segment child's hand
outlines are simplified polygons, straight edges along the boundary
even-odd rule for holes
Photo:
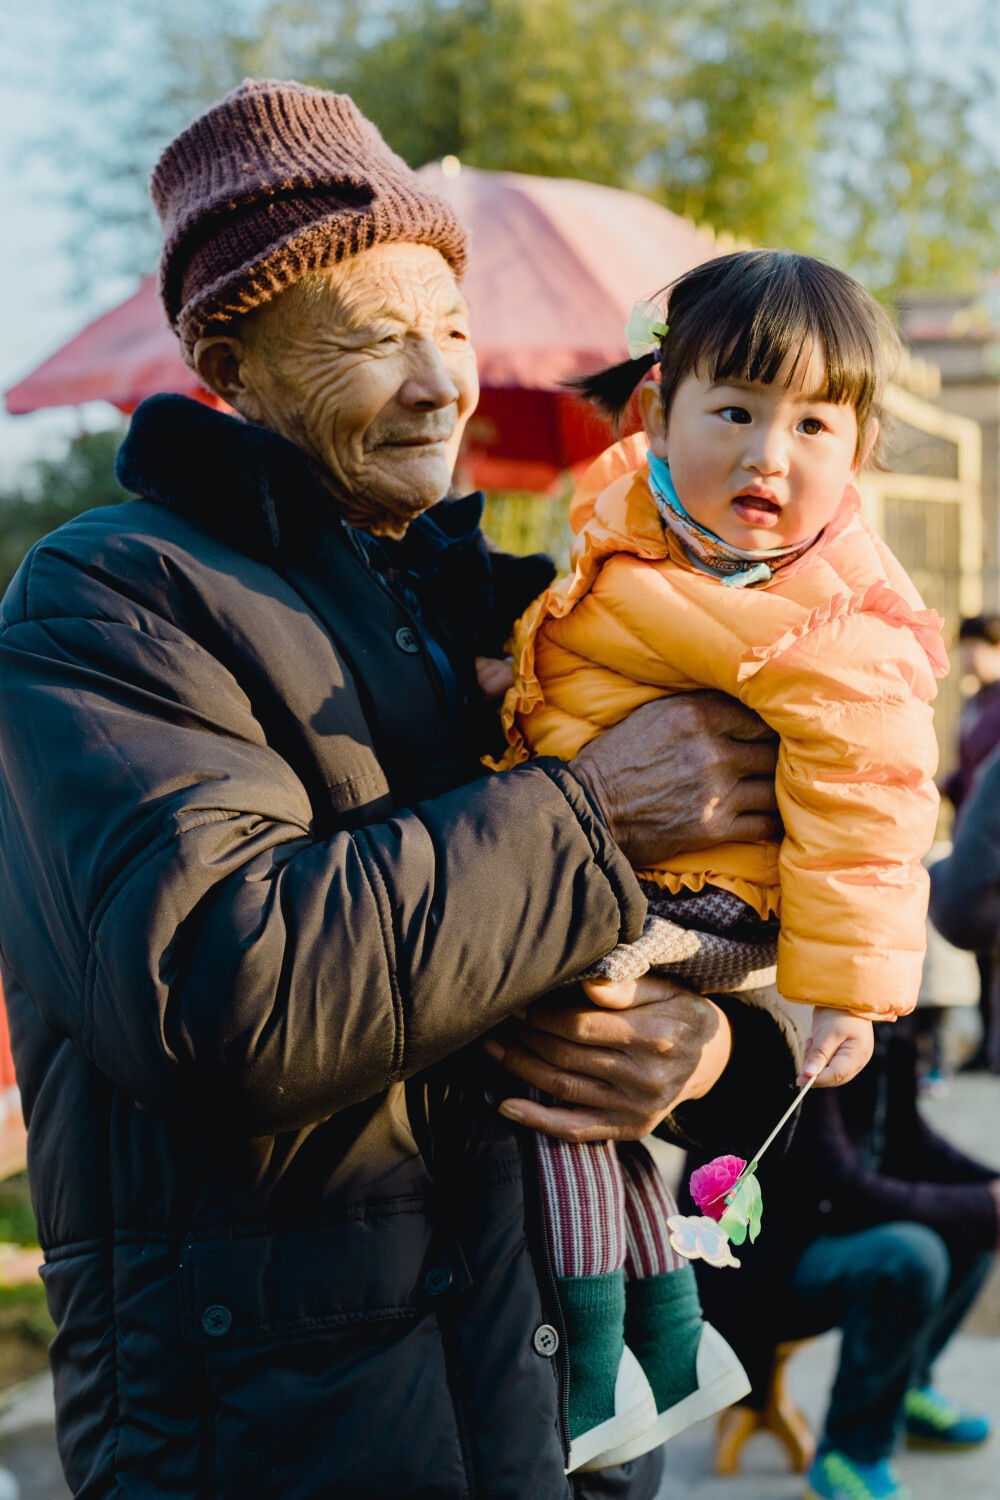
[[[845,1012],[828,1008],[814,1007],[812,1030],[807,1047],[802,1071],[795,1082],[800,1086],[816,1076],[816,1087],[829,1087],[844,1084],[857,1075],[872,1056],[874,1041],[872,1023]]]
[[[499,659],[477,656],[475,660],[475,669],[480,690],[487,701],[492,701],[502,697],[513,684],[514,671],[511,659]]]

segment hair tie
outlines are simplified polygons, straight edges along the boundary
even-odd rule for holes
[[[651,353],[656,363],[660,357],[660,343],[669,330],[669,325],[663,321],[663,314],[658,305],[649,301],[639,300],[634,303],[625,332],[630,359],[637,360]]]

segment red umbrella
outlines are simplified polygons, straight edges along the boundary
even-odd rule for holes
[[[590,460],[609,441],[606,426],[557,386],[569,375],[625,357],[624,326],[635,298],[650,296],[687,269],[719,252],[712,236],[640,195],[585,182],[461,168],[447,160],[421,169],[427,184],[450,199],[472,233],[472,257],[464,288],[469,301],[484,394],[471,422],[461,461],[465,479],[488,488],[551,489],[563,471]],[[132,298],[94,322],[6,394],[8,411],[19,414],[47,406],[105,399],[127,412],[155,391],[176,391],[218,404],[183,364],[149,278]]]
[[[220,405],[179,358],[177,341],[166,320],[157,294],[155,277],[147,277],[132,297],[94,321],[5,394],[7,411],[16,416],[44,408],[104,399],[128,414],[147,396],[164,392],[177,392]]]

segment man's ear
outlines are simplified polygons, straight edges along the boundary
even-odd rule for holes
[[[863,445],[853,466],[853,471],[856,476],[860,472],[874,448],[880,432],[880,425],[877,419],[873,417],[870,422],[868,431]]]
[[[249,393],[243,377],[243,366],[246,353],[243,341],[235,336],[217,334],[201,338],[195,343],[193,354],[195,368],[204,385],[227,402],[231,406],[242,411]]]
[[[666,426],[660,389],[656,380],[647,380],[639,388],[637,399],[639,412],[650,449],[660,458],[667,459],[666,440]]]

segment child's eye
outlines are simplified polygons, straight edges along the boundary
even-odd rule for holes
[[[743,425],[749,424],[752,420],[749,412],[744,408],[737,406],[728,406],[720,410],[720,414],[725,421]]]
[[[802,420],[799,425],[799,429],[807,435],[816,435],[825,430],[824,425],[820,420],[814,417],[807,417]]]

